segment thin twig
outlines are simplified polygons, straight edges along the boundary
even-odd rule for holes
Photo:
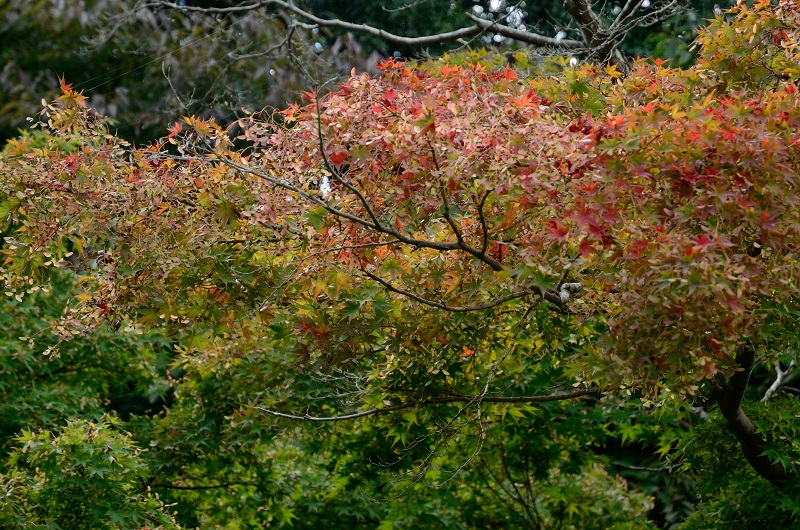
[[[481,253],[485,254],[488,248],[488,228],[483,209],[485,205],[485,203],[491,192],[490,190],[486,190],[480,201],[478,205],[478,209],[479,219],[481,224],[482,230],[482,242]]]
[[[478,395],[459,395],[441,398],[437,398],[416,402],[411,402],[336,416],[313,416],[309,414],[300,415],[284,413],[259,406],[253,408],[273,416],[285,419],[301,421],[322,422],[334,422],[351,420],[383,413],[407,409],[413,407],[454,403],[466,403],[470,405],[481,401],[485,403],[536,403],[568,400],[597,394],[601,392],[596,388],[587,388],[559,394],[532,396],[488,396],[484,394]]]
[[[226,483],[210,485],[194,486],[189,486],[157,483],[148,485],[152,488],[163,489],[190,490],[202,490],[226,488],[237,486],[258,486],[258,483],[250,482],[229,482],[231,483]]]
[[[423,304],[450,312],[468,312],[479,311],[493,308],[514,299],[520,298],[534,294],[532,291],[521,291],[507,295],[492,301],[472,306],[453,306],[430,300],[406,290],[396,287],[387,281],[368,271],[362,270],[365,275],[384,286],[387,290]]]
[[[339,172],[332,165],[329,160],[324,144],[324,140],[321,128],[321,108],[319,100],[319,92],[315,91],[315,99],[317,115],[316,123],[319,143],[319,149],[326,168],[331,174],[335,180],[343,185],[357,197],[366,211],[373,223],[375,229],[382,232],[386,232],[386,230],[382,225],[363,194],[354,186],[344,180]]]

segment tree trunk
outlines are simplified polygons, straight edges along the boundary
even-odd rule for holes
[[[737,372],[727,380],[714,385],[713,395],[724,417],[740,444],[744,455],[751,466],[758,474],[778,487],[784,487],[789,481],[789,477],[781,464],[771,462],[767,456],[762,455],[766,442],[756,431],[756,427],[742,409],[741,404],[755,361],[755,351],[749,347],[742,347],[737,356],[737,363],[741,366],[741,371]]]

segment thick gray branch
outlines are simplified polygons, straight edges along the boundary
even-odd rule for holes
[[[189,12],[196,12],[216,14],[222,14],[246,12],[259,9],[271,3],[271,0],[261,0],[248,4],[220,8],[214,7],[205,7],[185,5],[165,0],[158,0],[143,6],[145,7],[165,7],[177,10]]]
[[[755,425],[741,408],[741,404],[751,375],[755,360],[755,352],[751,347],[742,346],[736,359],[741,369],[725,381],[718,381],[713,390],[714,397],[722,414],[739,442],[745,457],[753,469],[761,476],[780,488],[788,483],[788,477],[785,470],[781,464],[771,462],[768,457],[762,454],[767,444],[761,435],[757,433]]]
[[[303,10],[291,3],[280,0],[270,0],[268,4],[277,5],[319,26],[338,28],[377,36],[386,42],[398,45],[414,47],[418,46],[422,47],[456,41],[460,39],[472,37],[481,33],[482,29],[477,26],[463,28],[449,32],[420,37],[406,37],[390,33],[381,29],[363,24],[357,24],[335,19],[325,19]]]
[[[788,383],[791,378],[791,374],[796,366],[796,362],[793,358],[785,371],[781,367],[779,361],[776,365],[776,379],[767,390],[761,400],[763,402],[767,401],[786,384]]]
[[[472,21],[483,30],[491,30],[503,36],[526,43],[539,46],[546,46],[564,49],[576,49],[584,47],[584,43],[574,40],[553,38],[526,31],[519,30],[494,22],[480,18],[468,12],[465,16]]]
[[[569,301],[572,295],[579,292],[583,289],[583,284],[576,282],[571,283],[563,283],[556,289],[545,289],[535,286],[531,288],[544,299],[562,309]]]
[[[421,47],[457,41],[461,39],[473,37],[481,33],[483,29],[478,26],[467,27],[452,31],[423,37],[406,37],[364,24],[357,24],[337,19],[328,19],[316,16],[312,13],[299,8],[292,3],[281,0],[263,0],[244,5],[222,8],[187,6],[165,0],[161,0],[151,5],[158,5],[182,11],[194,11],[206,13],[231,13],[251,11],[270,6],[277,6],[297,16],[318,26],[337,28],[376,36],[388,43],[412,47]]]
[[[278,0],[262,0],[243,5],[224,8],[185,6],[168,0],[159,0],[147,5],[161,6],[184,11],[195,11],[209,13],[225,13],[244,12],[274,6],[294,15],[316,26],[336,28],[375,36],[390,44],[412,47],[422,47],[458,41],[476,36],[489,29],[502,36],[533,45],[572,50],[589,50],[592,56],[610,60],[621,65],[625,64],[624,56],[616,48],[616,38],[608,38],[603,33],[603,26],[599,18],[592,10],[588,0],[565,0],[564,7],[579,24],[585,41],[556,38],[513,28],[495,21],[485,20],[468,12],[464,15],[475,25],[444,33],[417,37],[408,37],[391,33],[373,26],[353,23],[338,19],[329,19],[317,16],[313,13],[300,8],[290,1]],[[631,16],[632,10],[640,4],[642,0],[630,0],[615,22],[617,26]]]

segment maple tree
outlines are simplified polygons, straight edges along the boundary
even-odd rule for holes
[[[53,328],[64,342],[107,323],[125,332],[157,327],[179,342],[183,365],[221,386],[222,415],[246,439],[266,436],[268,418],[319,423],[358,420],[366,431],[337,437],[389,438],[393,448],[376,450],[375,462],[410,461],[402,476],[412,484],[446,484],[498,443],[492,435],[510,428],[522,447],[538,417],[550,419],[558,448],[546,459],[555,470],[605,484],[612,480],[558,428],[561,417],[576,421],[594,408],[630,407],[640,414],[683,403],[719,409],[748,463],[788,503],[797,482],[798,442],[789,424],[798,410],[795,398],[781,401],[784,411],[742,404],[756,363],[775,367],[779,374],[798,346],[798,174],[800,159],[800,16],[796,0],[733,7],[699,35],[699,64],[686,70],[639,60],[625,76],[615,66],[569,65],[558,59],[524,80],[508,67],[495,69],[462,57],[416,66],[388,61],[380,78],[356,74],[324,98],[308,92],[307,104],[245,116],[232,129],[190,116],[176,123],[158,144],[135,149],[112,134],[106,121],[84,106],[84,96],[64,82],[62,96],[43,110],[38,131],[11,142],[1,158],[5,294],[19,299],[44,287],[53,268],[72,269],[84,287]],[[578,502],[542,506],[515,492],[533,527],[547,527],[547,520],[576,516]],[[674,431],[653,427],[661,455],[674,454]],[[534,473],[545,490],[557,489],[558,474]],[[460,464],[445,469],[442,458],[450,451],[460,452]],[[367,429],[373,419],[382,434]]]

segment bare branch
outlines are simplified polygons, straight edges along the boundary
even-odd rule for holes
[[[600,390],[596,387],[589,387],[591,388],[579,389],[568,392],[557,394],[534,396],[485,396],[481,398],[484,403],[534,403],[560,401],[593,395],[600,395]],[[457,395],[447,398],[441,398],[431,401],[437,403],[444,403],[458,401],[464,402],[478,400],[480,396]]]
[[[676,465],[663,465],[658,467],[644,466],[638,466],[625,464],[621,462],[615,461],[611,461],[610,463],[615,466],[625,469],[636,471],[643,471],[656,473],[660,473],[666,471],[668,472],[671,471],[677,467]]]
[[[459,226],[452,218],[449,212],[450,207],[446,192],[443,188],[441,194],[443,201],[444,210],[443,215],[446,221],[451,228],[454,234],[459,245],[464,245],[464,241],[462,233]]]
[[[563,5],[566,10],[578,24],[584,41],[584,45],[590,45],[597,40],[598,35],[602,29],[603,25],[599,17],[592,9],[590,2],[587,0],[565,0]]]
[[[393,237],[400,243],[420,248],[428,248],[441,251],[449,251],[462,250],[476,257],[490,266],[493,270],[500,271],[505,269],[499,262],[485,255],[481,255],[480,251],[469,245],[456,242],[442,242],[418,239],[402,234],[397,230],[380,224],[376,225],[370,220],[364,219],[339,209],[319,198],[284,180],[275,177],[255,167],[237,163],[227,158],[214,158],[234,169],[250,174],[296,194],[307,201],[323,208],[330,213],[379,232]],[[174,160],[197,161],[209,160],[201,157],[170,156]]]
[[[378,228],[369,221],[343,211],[330,205],[326,202],[315,196],[306,192],[300,188],[289,183],[281,179],[276,178],[252,166],[243,165],[228,159],[218,157],[216,159],[234,169],[250,174],[296,194],[311,203],[322,207],[328,212],[369,228],[377,229]],[[170,156],[174,159],[183,160],[202,161],[207,159],[199,157],[182,157]],[[454,244],[452,248],[446,250],[453,250],[458,247]]]
[[[564,49],[578,49],[586,46],[582,42],[569,39],[559,39],[517,29],[492,21],[480,18],[468,12],[464,15],[476,25],[448,32],[420,37],[408,37],[397,35],[375,27],[364,24],[357,24],[337,19],[328,19],[317,16],[296,6],[292,3],[279,0],[264,0],[250,4],[225,8],[185,6],[163,0],[147,5],[167,7],[176,10],[223,14],[251,11],[273,5],[278,6],[310,22],[317,27],[329,27],[373,35],[391,44],[413,47],[421,47],[458,41],[462,39],[474,37],[489,29],[505,37],[536,46],[546,46]]]
[[[273,8],[297,18],[290,26],[309,29],[323,27],[336,28],[347,31],[372,35],[390,44],[411,47],[423,47],[453,42],[463,42],[469,38],[474,38],[490,30],[502,36],[535,46],[585,53],[591,58],[618,65],[623,72],[628,71],[628,62],[618,46],[629,30],[638,25],[650,25],[675,13],[678,4],[677,0],[667,0],[645,13],[638,13],[644,0],[627,0],[611,24],[606,26],[598,14],[593,10],[591,0],[564,0],[564,8],[579,26],[583,40],[563,39],[562,35],[551,37],[525,30],[516,29],[503,23],[508,15],[492,20],[483,19],[470,12],[463,14],[473,25],[448,32],[418,37],[410,37],[394,34],[374,26],[321,17],[308,10],[300,8],[290,0],[260,0],[244,5],[220,8],[187,6],[167,0],[155,0],[144,6],[159,6],[184,11],[218,14],[238,13]],[[418,4],[416,0],[400,9],[409,9]]]
[[[564,0],[564,8],[578,24],[584,40],[584,47],[591,57],[619,65],[621,70],[625,72],[628,70],[627,62],[623,54],[617,47],[617,35],[610,34],[606,31],[600,18],[592,9],[590,0]]]
[[[484,254],[486,253],[488,246],[488,228],[483,209],[486,201],[490,194],[490,190],[487,190],[480,200],[478,205],[478,209],[479,219],[481,224],[482,230],[482,240],[481,253]]]
[[[531,290],[533,291],[544,299],[562,309],[569,301],[572,295],[582,290],[584,285],[576,281],[571,283],[561,283],[556,290],[543,288],[538,286],[531,286]]]
[[[314,15],[297,7],[291,3],[280,0],[270,0],[266,3],[277,5],[319,26],[332,27],[373,35],[380,38],[386,42],[393,44],[412,47],[421,47],[457,41],[464,38],[472,37],[482,32],[482,28],[475,26],[463,28],[454,31],[420,37],[405,37],[393,34],[378,28],[362,24],[356,24],[336,19],[325,19]]]
[[[626,4],[624,5],[609,29],[613,32],[614,28],[619,27],[623,27],[632,16],[634,12],[640,8],[644,0],[627,0]]]
[[[270,0],[262,0],[256,1],[250,4],[221,8],[215,7],[208,7],[192,6],[183,4],[179,4],[165,0],[157,0],[153,2],[145,5],[145,7],[164,7],[181,11],[190,12],[198,12],[216,14],[225,14],[246,12],[256,10],[268,5],[273,2]]]
[[[321,108],[319,102],[318,90],[315,93],[315,99],[317,114],[317,118],[316,122],[320,152],[326,168],[335,180],[345,186],[351,193],[355,194],[371,219],[376,230],[385,232],[385,229],[380,222],[364,195],[354,186],[344,180],[341,175],[331,164],[325,148],[321,127]]]
[[[451,306],[438,302],[426,299],[409,291],[396,287],[387,281],[365,270],[361,271],[370,278],[384,286],[387,290],[423,304],[450,312],[469,312],[485,310],[501,305],[509,301],[534,294],[532,291],[522,291],[510,294],[487,303],[471,306]]]
[[[465,16],[475,23],[482,30],[491,30],[503,36],[529,44],[540,46],[545,46],[563,49],[577,49],[584,48],[585,44],[579,41],[568,39],[559,39],[545,36],[538,34],[520,30],[477,17],[471,13],[466,13]]]
[[[237,486],[257,486],[259,483],[251,482],[229,482],[231,483],[226,483],[210,485],[194,486],[188,486],[168,484],[158,483],[150,484],[150,488],[163,489],[190,490],[202,490],[226,488]]]
[[[427,2],[431,0],[414,0],[409,3],[396,8],[388,8],[384,6],[381,7],[384,12],[391,13],[399,12],[408,10],[413,8],[421,4],[422,4]]]
[[[415,402],[411,402],[336,416],[313,416],[309,414],[300,415],[284,413],[258,406],[254,408],[267,414],[280,418],[299,421],[324,422],[334,422],[351,420],[387,412],[391,412],[419,406],[455,403],[466,403],[471,404],[480,402],[489,403],[535,403],[559,401],[574,399],[601,393],[597,388],[587,388],[559,394],[535,396],[480,396],[458,395]]]
[[[796,365],[795,359],[792,359],[785,371],[780,367],[780,362],[776,363],[776,379],[766,391],[760,402],[766,402],[787,383],[788,383]]]
[[[534,498],[529,499],[530,502],[527,501],[518,486],[509,468],[503,447],[503,444],[499,444],[498,448],[501,459],[501,465],[509,482],[516,493],[516,496],[511,498],[516,498],[517,502],[522,506],[529,519],[533,521],[538,520],[531,510],[531,505],[536,502]]]
[[[330,422],[343,421],[355,419],[385,412],[390,412],[405,409],[414,406],[414,402],[400,405],[386,407],[378,409],[372,409],[355,413],[338,416],[320,417],[307,414],[301,415],[287,414],[265,408],[256,405],[254,408],[273,416],[285,419],[316,422]]]

